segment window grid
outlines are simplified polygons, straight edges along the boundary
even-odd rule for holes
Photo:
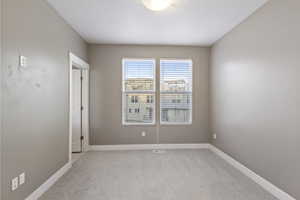
[[[130,59],[124,58],[122,62],[123,69],[122,76],[122,100],[122,121],[123,125],[154,125],[156,122],[156,107],[155,103],[156,87],[156,68],[155,59]],[[151,62],[153,70],[146,67],[145,72],[139,72],[141,73],[152,74],[152,82],[142,81],[142,79],[140,83],[138,79],[134,81],[138,83],[134,86],[130,87],[128,83],[126,85],[126,80],[128,80],[128,76],[126,79],[126,75],[130,72],[133,77],[143,77],[143,75],[139,74],[138,70],[135,70],[126,68],[126,62]],[[144,111],[150,114],[148,119],[146,115],[143,117],[145,121],[151,119],[152,119],[152,122],[128,122],[126,117],[126,113],[128,116],[128,113],[139,114]],[[127,108],[128,102],[127,96],[131,95],[130,101],[135,104],[143,103],[138,99],[142,96],[146,104],[150,104],[150,107],[146,107],[145,109],[141,109],[140,107],[136,108]],[[144,88],[139,88],[142,84]]]
[[[128,59],[124,58],[122,61],[123,69],[122,82],[122,119],[123,125],[152,125],[156,124],[156,109],[160,109],[159,110],[160,116],[160,125],[188,125],[192,124],[193,118],[192,109],[193,111],[193,64],[192,60],[184,60],[176,59],[172,60],[168,59],[160,59],[160,75],[159,73],[160,80],[159,91],[160,103],[160,107],[156,108],[156,68],[155,59]],[[146,85],[142,89],[138,86],[134,87],[130,87],[124,82],[127,80],[125,76],[130,70],[125,69],[125,61],[131,61],[135,62],[144,61],[152,62],[153,69],[152,70],[152,83],[143,82],[141,83]],[[188,70],[181,68],[177,66],[176,70],[169,72],[170,77],[166,77],[172,79],[177,80],[177,82],[170,86],[167,91],[163,86],[164,76],[164,63],[170,63],[168,64],[184,63],[183,66],[187,64]],[[146,123],[140,122],[135,123],[133,122],[127,122],[124,114],[132,113],[134,114],[142,112],[143,114],[143,110],[146,110],[152,118],[152,123],[144,122]],[[127,100],[134,104],[139,104],[139,98],[141,98],[141,95],[144,95],[144,103],[148,104],[152,104],[152,107],[147,107],[141,111],[140,108],[126,108]],[[170,108],[167,112],[163,112],[162,103],[163,96],[167,100],[169,95],[172,103],[177,106]],[[169,114],[169,110],[171,110],[172,116],[174,119],[179,118],[189,119],[188,120],[180,121],[176,121],[167,122],[162,119],[168,118]],[[132,69],[131,68],[131,72],[137,76],[139,72],[138,68],[137,70]],[[182,78],[181,83],[176,76],[178,76]],[[147,69],[145,73],[149,73],[149,69]],[[129,99],[126,96],[131,95]],[[188,80],[183,82],[182,80]],[[182,88],[179,91],[178,88]],[[183,77],[184,75],[185,79]]]
[[[160,124],[165,125],[188,125],[192,124],[193,118],[192,110],[193,110],[192,100],[193,98],[193,64],[192,60],[183,60],[177,59],[173,60],[167,59],[161,59],[160,62],[160,120]],[[174,119],[176,119],[175,121],[167,122],[169,114],[169,111],[171,111],[173,116],[175,115]],[[185,119],[182,121],[177,121],[178,116]],[[181,78],[186,80],[180,83],[180,79],[177,78],[181,76]],[[180,68],[180,64],[186,68],[185,70]],[[179,66],[167,69],[171,65],[177,66],[175,65]],[[165,86],[167,81],[169,82],[168,86]],[[185,81],[188,84],[184,84]],[[185,121],[186,118],[189,121]],[[173,81],[173,86],[171,85]]]

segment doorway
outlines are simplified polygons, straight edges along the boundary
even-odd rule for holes
[[[75,55],[70,52],[70,84],[69,95],[70,99],[69,118],[70,122],[69,123],[69,162],[74,162],[74,158],[79,158],[79,155],[89,150],[89,65],[84,61]]]
[[[83,109],[82,100],[82,82],[83,78],[82,74],[82,70],[78,68],[75,66],[73,66],[72,73],[72,100],[73,104],[72,105],[72,153],[82,153],[82,148],[84,136],[83,137],[82,124],[82,113]]]

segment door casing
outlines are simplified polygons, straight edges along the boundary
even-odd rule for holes
[[[82,135],[84,139],[83,138],[82,147],[82,152],[87,152],[89,149],[89,72],[90,68],[89,64],[74,54],[70,52],[69,55],[69,161],[71,164],[72,160],[72,105],[73,107],[72,98],[72,91],[73,79],[72,81],[73,65],[77,68],[82,70],[82,74],[83,78],[82,83],[82,104],[83,108],[82,113]]]

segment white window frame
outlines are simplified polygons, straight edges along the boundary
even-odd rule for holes
[[[123,58],[122,61],[122,105],[122,125],[127,126],[140,126],[155,125],[156,123],[156,59],[154,58]],[[153,82],[154,80],[153,87],[153,91],[125,91],[125,75],[124,70],[125,72],[125,61],[146,61],[144,60],[153,62],[154,70],[153,74],[154,72]],[[149,94],[153,95],[153,122],[151,123],[130,123],[126,122],[124,108],[125,110],[126,95],[124,94]]]
[[[193,60],[191,59],[170,59],[166,58],[166,59],[161,58],[160,60],[160,64],[159,68],[161,73],[162,60],[163,61],[182,62],[182,61],[191,62],[192,66],[192,83],[191,100],[190,121],[188,122],[163,122],[162,119],[161,99],[161,94],[175,94],[180,93],[184,94],[185,92],[162,92],[161,90],[161,86],[159,88],[159,103],[160,123],[162,125],[192,125],[193,123],[193,104],[194,100],[193,102],[194,80],[194,67]],[[160,81],[160,85],[161,83],[161,74],[159,74]],[[186,93],[190,93],[191,92],[186,92]]]

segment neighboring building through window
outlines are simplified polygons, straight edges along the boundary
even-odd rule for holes
[[[155,66],[155,60],[149,59],[123,59],[123,120],[123,124],[127,125],[134,124],[154,124],[155,122]]]
[[[160,111],[161,115],[160,118],[161,124],[192,124],[192,88],[193,76],[192,71],[193,65],[191,60],[161,60],[160,63]]]
[[[148,95],[147,98],[147,103],[153,103],[153,96],[152,95]]]
[[[138,96],[131,96],[131,103],[138,103]]]

